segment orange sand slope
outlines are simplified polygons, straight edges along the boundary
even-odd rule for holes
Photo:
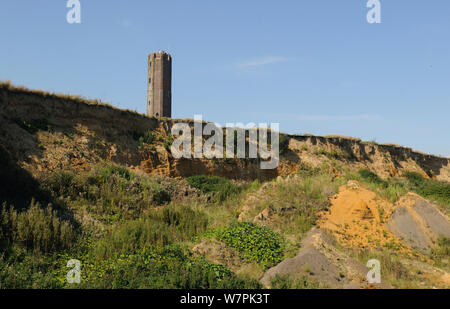
[[[432,203],[413,193],[409,193],[403,197],[394,205],[378,196],[355,181],[349,181],[347,185],[342,186],[338,194],[331,199],[331,205],[329,209],[319,214],[319,227],[326,230],[330,231],[341,245],[348,247],[365,249],[386,248],[399,252],[411,254],[414,248],[422,253],[427,253],[436,243],[440,236],[450,237],[450,220]]]
[[[331,207],[326,211],[319,214],[319,227],[329,231],[333,234],[338,242],[344,246],[356,248],[387,248],[394,249],[405,252],[411,252],[410,248],[388,230],[385,225],[394,210],[394,206],[390,203],[380,198],[373,192],[363,187],[357,181],[349,181],[347,185],[342,186],[339,193],[331,199]]]

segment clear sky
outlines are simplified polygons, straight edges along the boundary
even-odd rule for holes
[[[128,108],[142,113],[146,111],[147,54],[159,49],[169,51],[173,57],[173,118],[193,118],[195,114],[203,114],[204,120],[220,122],[279,122],[281,131],[291,133],[310,133],[318,135],[339,134],[385,143],[395,143],[433,154],[450,156],[450,0],[381,0],[381,24],[368,24],[366,0],[270,0],[170,0],[158,1],[80,0],[82,24],[67,24],[66,0],[0,0],[0,79],[33,88],[99,98],[120,108]]]

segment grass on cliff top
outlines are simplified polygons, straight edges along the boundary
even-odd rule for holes
[[[93,105],[103,106],[118,110],[122,110],[109,103],[104,102],[99,99],[92,99],[79,95],[75,95],[59,93],[52,92],[41,90],[30,89],[24,86],[13,85],[11,81],[8,80],[4,81],[0,81],[0,90],[5,90],[10,92],[23,93],[33,94],[39,96],[43,98],[52,98],[66,100]],[[141,114],[136,111],[127,109],[124,111],[143,117],[148,117],[144,114]]]

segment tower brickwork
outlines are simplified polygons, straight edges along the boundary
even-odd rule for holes
[[[172,93],[171,94],[172,74],[172,59],[170,54],[160,51],[155,53],[151,53],[148,58],[148,84],[147,107],[147,114],[151,117],[171,117]]]

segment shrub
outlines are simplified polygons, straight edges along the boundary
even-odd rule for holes
[[[318,282],[312,281],[306,276],[302,275],[299,279],[293,280],[289,274],[282,275],[276,274],[271,280],[270,284],[272,289],[315,289],[320,288],[320,284]]]
[[[48,130],[49,126],[48,121],[47,119],[37,119],[29,121],[17,119],[15,121],[17,125],[18,125],[23,129],[27,131],[28,133],[33,134],[39,131],[40,130]]]
[[[23,254],[20,250],[16,250],[8,258],[0,256],[0,289],[58,289],[63,288],[63,284],[57,280],[53,273],[53,265],[50,263],[48,258],[40,254]],[[64,264],[63,271],[67,272]]]
[[[40,201],[48,203],[51,202],[50,196],[46,191],[42,189],[38,181],[27,171],[21,167],[13,160],[4,146],[0,144],[0,203],[5,202],[12,204],[18,209],[27,208],[30,204],[33,197]]]
[[[187,207],[175,206],[169,206],[166,208],[150,212],[146,217],[136,220],[127,222],[113,229],[99,244],[97,248],[97,254],[102,257],[109,256],[115,256],[122,253],[132,253],[143,248],[147,248],[155,245],[162,246],[168,245],[178,241],[183,241],[191,239],[194,236],[198,235],[206,230],[208,222],[206,215],[202,212],[193,210]]]
[[[166,140],[165,140],[163,144],[165,149],[169,152],[171,151],[171,146],[174,141],[174,137],[171,135],[169,135]]]
[[[75,177],[74,173],[62,171],[56,171],[47,179],[46,183],[47,187],[54,195],[59,196],[71,196],[75,197],[77,194],[78,188],[74,185],[73,181]]]
[[[445,267],[449,267],[450,265],[450,238],[442,236],[438,239],[438,243],[436,248],[432,248],[430,254],[431,258],[437,263]]]
[[[224,266],[211,263],[200,257],[193,257],[190,252],[185,250],[178,245],[167,245],[169,246],[147,248],[132,255],[121,255],[120,259],[113,259],[106,263],[101,275],[93,276],[81,284],[81,288],[136,288],[165,289],[169,288],[176,289],[203,289],[226,288],[242,289],[245,288],[262,288],[257,280],[242,279],[233,274],[229,269]]]
[[[406,172],[405,176],[415,192],[425,197],[425,198],[429,198],[442,203],[445,205],[450,206],[450,183],[442,181],[427,179],[418,173],[414,172]]]
[[[279,138],[279,151],[280,155],[282,155],[286,154],[289,150],[289,137],[286,135],[280,135]]]
[[[381,179],[378,175],[367,169],[361,169],[357,174],[351,177],[360,181],[365,182],[368,186],[379,194],[379,195],[393,203],[395,203],[402,196],[407,193],[410,189],[405,182],[401,179],[397,178],[393,178],[386,180]]]
[[[388,250],[382,251],[359,250],[356,255],[357,259],[361,261],[364,264],[366,264],[368,260],[376,259],[380,261],[381,271],[382,278],[386,278],[384,280],[392,283],[396,285],[400,284],[404,284],[403,281],[409,281],[413,278],[410,273],[406,267],[400,262],[399,258],[391,254]]]
[[[214,176],[206,176],[200,175],[198,176],[191,176],[186,179],[189,184],[193,187],[199,189],[202,193],[207,194],[211,194],[215,201],[221,202],[225,200],[230,196],[238,194],[241,190],[238,186],[232,183],[227,179],[222,177]]]
[[[334,148],[329,151],[323,148],[319,148],[314,151],[314,154],[319,155],[323,155],[331,159],[337,159],[354,160],[355,158],[353,152],[349,152],[345,150],[339,149],[334,149]]]
[[[216,232],[216,237],[231,247],[240,252],[243,259],[249,262],[255,262],[267,267],[275,264],[281,261],[283,256],[284,244],[282,236],[266,227],[260,227],[248,222],[242,222],[240,223],[235,223],[224,229]]]
[[[185,289],[203,289],[220,288],[237,289],[262,288],[258,281],[239,277],[234,274],[224,266],[211,263],[200,257],[194,257],[191,252],[178,245],[149,247],[132,254],[121,254],[120,256],[107,259],[100,259],[92,254],[80,252],[66,252],[58,254],[52,259],[38,255],[23,255],[18,253],[7,260],[0,255],[0,288],[21,288],[26,289],[35,288],[73,288],[74,286],[67,283],[66,278],[67,270],[66,265],[67,261],[75,256],[82,264],[81,283],[75,288],[106,288],[127,289],[131,288],[164,289],[170,288]]]
[[[359,176],[360,176],[365,180],[372,183],[377,185],[381,185],[383,187],[387,187],[388,185],[388,183],[380,178],[378,175],[367,169],[363,169],[358,171]]]
[[[145,143],[145,144],[149,144],[153,143],[154,139],[154,136],[152,132],[149,131],[144,134],[144,135],[139,137],[139,142],[141,145]]]
[[[53,174],[44,181],[44,186],[53,193],[54,198],[60,197],[68,199],[72,203],[79,205],[88,205],[90,211],[95,214],[102,216],[106,221],[121,219],[131,219],[135,218],[152,205],[163,205],[171,202],[171,196],[167,189],[154,178],[150,176],[142,175],[136,175],[123,166],[111,164],[98,166],[86,174],[82,174],[76,175],[71,172],[60,171]]]
[[[278,183],[265,189],[263,195],[256,201],[253,208],[245,218],[251,220],[262,211],[267,208],[271,209],[277,218],[269,223],[270,227],[277,231],[281,231],[288,234],[297,234],[300,236],[309,231],[316,221],[318,212],[325,209],[329,204],[329,198],[337,192],[339,187],[344,183],[344,179],[335,178],[330,174],[313,169],[299,171],[299,177]]]
[[[3,241],[2,247],[8,244],[15,243],[21,244],[28,248],[45,253],[50,252],[54,250],[70,248],[73,244],[75,239],[75,233],[71,224],[67,221],[63,221],[59,219],[55,211],[48,207],[44,209],[37,203],[32,201],[28,210],[21,212],[17,212],[11,207],[8,209],[5,202],[2,206],[0,214],[0,237]]]

